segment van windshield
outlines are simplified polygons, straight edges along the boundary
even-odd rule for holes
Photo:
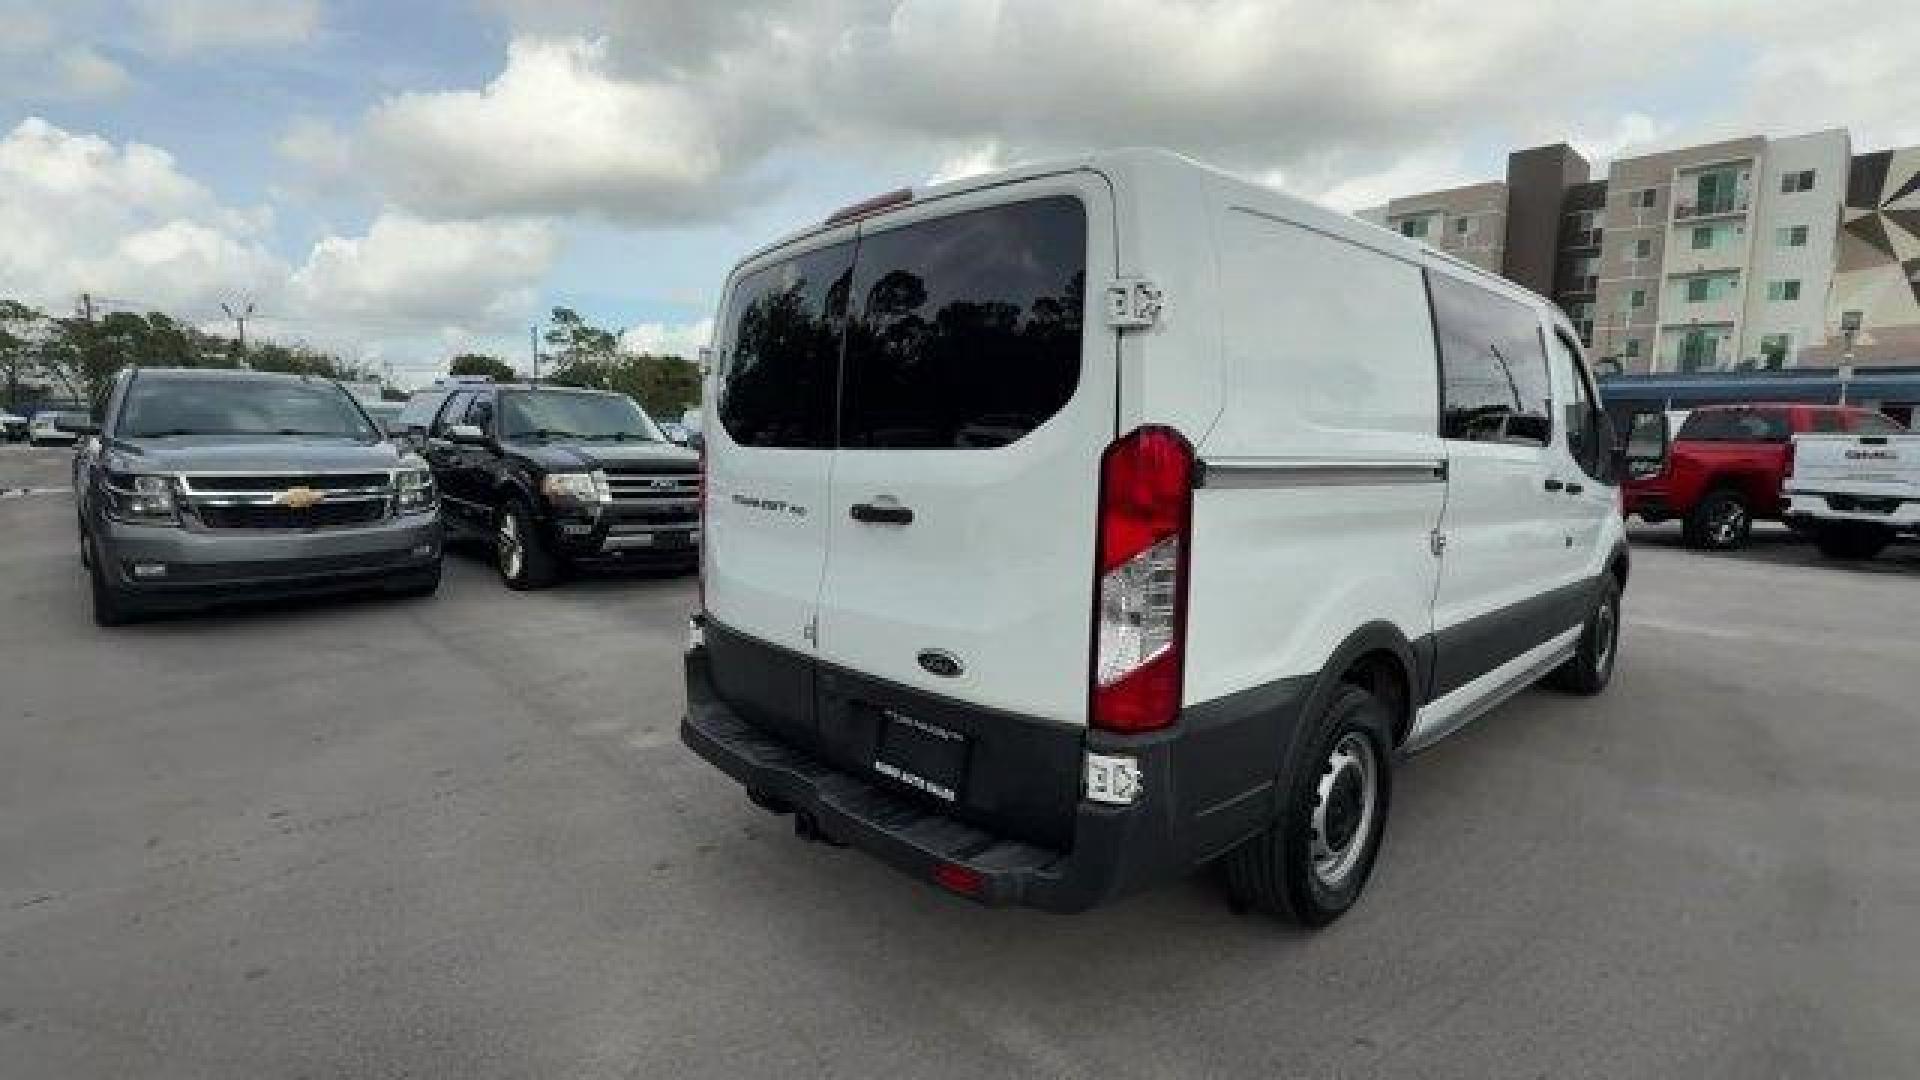
[[[1084,207],[1076,198],[1053,197],[999,205],[864,234],[858,244],[835,245],[760,269],[736,282],[730,305],[720,378],[719,419],[735,442],[754,446],[951,449],[999,447],[1015,442],[1059,412],[1077,390],[1082,359],[1087,229]]]

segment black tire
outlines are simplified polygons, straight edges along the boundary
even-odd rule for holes
[[[87,558],[88,573],[90,585],[92,618],[96,625],[105,628],[122,626],[134,621],[138,615],[121,593],[107,578],[92,539],[89,535],[84,541],[90,553]]]
[[[1687,516],[1684,528],[1684,537],[1688,545],[1705,550],[1726,551],[1737,549],[1745,545],[1751,533],[1752,512],[1738,492],[1725,488],[1718,488],[1707,493]]]
[[[528,507],[519,498],[508,501],[496,515],[493,545],[493,563],[506,587],[519,591],[539,590],[551,586],[560,574],[560,561],[550,550],[539,530]],[[511,524],[518,545],[519,556],[516,560],[510,555],[506,529]]]
[[[1848,560],[1862,560],[1877,557],[1894,539],[1894,532],[1886,527],[1867,523],[1839,523],[1823,525],[1815,534],[1815,541],[1822,554],[1830,558]]]
[[[1391,720],[1386,707],[1365,688],[1343,683],[1320,712],[1307,720],[1299,755],[1282,781],[1284,794],[1280,818],[1267,830],[1225,856],[1226,883],[1234,903],[1309,927],[1329,925],[1352,907],[1363,891],[1381,846],[1391,800]],[[1336,751],[1362,751],[1370,758],[1372,800],[1368,806],[1365,781],[1349,765],[1336,766]],[[1332,866],[1316,870],[1316,836],[1330,841],[1325,858],[1333,858]],[[1315,816],[1325,802],[1329,814]]]
[[[1550,685],[1564,692],[1586,696],[1596,695],[1605,690],[1610,681],[1617,658],[1619,631],[1621,619],[1621,589],[1618,581],[1609,573],[1603,580],[1601,590],[1585,623],[1576,654],[1549,676]]]

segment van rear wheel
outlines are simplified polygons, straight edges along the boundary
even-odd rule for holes
[[[1383,835],[1391,795],[1390,718],[1383,703],[1362,687],[1344,683],[1310,723],[1299,758],[1282,782],[1285,794],[1279,821],[1229,854],[1225,863],[1229,891],[1236,903],[1313,928],[1328,925],[1354,905],[1369,879]]]
[[[1555,688],[1569,693],[1591,696],[1601,693],[1609,683],[1615,664],[1620,626],[1621,592],[1619,582],[1611,573],[1603,578],[1599,596],[1583,627],[1575,654],[1549,676],[1549,683]]]

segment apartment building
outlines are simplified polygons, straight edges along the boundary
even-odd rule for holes
[[[1574,322],[1597,359],[1627,371],[1686,371],[1782,368],[1853,361],[1857,365],[1920,363],[1920,148],[1853,156],[1847,131],[1835,129],[1788,138],[1749,137],[1617,159],[1602,180],[1590,176],[1590,164],[1564,143],[1510,154],[1506,181],[1394,199],[1374,219],[1555,298]],[[1458,224],[1463,219],[1506,224],[1498,241],[1480,224]]]

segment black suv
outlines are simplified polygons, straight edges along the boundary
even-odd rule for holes
[[[700,483],[698,455],[669,443],[648,416],[626,395],[549,386],[462,383],[422,392],[446,395],[425,426],[407,431],[429,464],[441,496],[445,523],[452,532],[491,538],[496,569],[509,588],[530,589],[550,585],[570,561],[589,559],[616,559],[694,569],[699,561]]]

